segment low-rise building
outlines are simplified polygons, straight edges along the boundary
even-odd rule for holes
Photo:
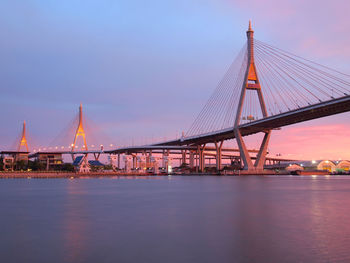
[[[16,167],[16,165],[21,165],[28,166],[29,152],[17,151],[1,151],[0,153],[1,157],[3,160],[3,169],[6,170],[12,170],[18,168],[23,168],[21,167]]]
[[[62,153],[52,152],[37,152],[35,153],[30,155],[29,158],[33,158],[34,160],[39,162],[46,170],[60,170],[61,167],[63,163]]]

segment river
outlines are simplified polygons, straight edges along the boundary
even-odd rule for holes
[[[82,179],[8,179],[0,180],[0,262],[160,262],[164,263],[205,262],[350,262],[350,177],[334,176],[243,176],[239,177],[217,176],[160,176],[158,177],[125,177]]]

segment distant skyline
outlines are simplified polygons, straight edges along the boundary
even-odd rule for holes
[[[321,2],[317,1],[288,1],[170,0],[166,1],[154,0],[76,1],[72,0],[52,1],[29,1],[5,0],[0,2],[0,31],[2,36],[0,43],[0,98],[1,110],[0,149],[9,148],[20,133],[23,121],[26,120],[28,135],[36,145],[29,143],[31,148],[50,144],[77,114],[79,103],[83,104],[85,114],[98,128],[113,144],[150,143],[154,140],[175,138],[188,129],[246,40],[245,32],[248,25],[248,19],[252,20],[256,38],[293,53],[350,74],[350,41],[348,12],[350,5],[348,1]],[[350,112],[288,127],[273,132],[269,148],[271,153],[293,158],[312,159],[350,159]],[[258,148],[257,138],[249,138],[248,147]]]

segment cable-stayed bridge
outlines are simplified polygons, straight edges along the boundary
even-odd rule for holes
[[[245,170],[252,172],[261,172],[264,167],[268,144],[271,134],[271,130],[297,123],[345,112],[350,110],[350,76],[279,49],[254,39],[254,32],[249,21],[249,27],[247,33],[247,42],[202,110],[190,128],[186,135],[179,139],[163,142],[155,145],[185,145],[196,146],[199,157],[200,170],[204,170],[204,152],[207,144],[215,143],[217,154],[217,168],[220,169],[221,148],[224,140],[236,139]],[[254,164],[242,137],[257,133],[265,133]]]
[[[161,153],[166,159],[172,151],[181,154],[184,164],[188,158],[191,169],[196,167],[198,171],[205,171],[206,156],[214,157],[216,161],[216,169],[221,171],[223,153],[228,151],[239,152],[241,167],[249,173],[262,173],[267,157],[267,150],[272,130],[293,124],[346,112],[350,110],[350,76],[330,68],[292,54],[255,39],[250,21],[247,33],[247,41],[207,102],[189,129],[181,138],[148,145],[125,147],[120,147],[113,150],[105,150],[101,149],[91,150],[87,143],[85,126],[83,123],[82,106],[79,107],[79,113],[76,119],[74,136],[58,136],[73,139],[72,144],[67,147],[62,146],[54,151],[63,154],[71,154],[73,158],[77,154],[83,154],[86,160],[88,154],[94,154],[95,160],[102,154],[118,154],[118,167],[121,154],[133,156],[133,163],[139,153],[151,157],[152,153]],[[259,133],[263,133],[263,137],[260,148],[256,150],[248,150],[243,137]],[[238,149],[223,148],[224,141],[233,139],[237,141]],[[83,146],[78,150],[77,142],[78,136],[83,138]],[[28,147],[26,140],[23,142],[23,134],[20,145]]]

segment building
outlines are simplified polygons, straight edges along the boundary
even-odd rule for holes
[[[327,171],[331,173],[342,172],[349,172],[350,170],[350,161],[344,160],[340,161],[328,160],[313,160],[311,161],[287,162],[285,162],[281,164],[281,168],[283,168],[288,171],[313,170]]]
[[[4,170],[11,170],[11,171],[16,168],[17,169],[22,169],[22,165],[24,166],[28,166],[29,152],[17,151],[1,151],[0,154],[4,164],[3,167]]]
[[[11,156],[5,156],[1,159],[3,159],[3,170],[6,171],[13,171],[14,167],[14,158]]]
[[[77,172],[84,173],[89,173],[91,170],[90,166],[87,160],[87,156],[85,156],[81,155],[83,156],[78,156],[74,159],[73,164]]]
[[[81,155],[83,156],[77,156],[74,160],[73,165],[78,173],[88,173],[92,171],[96,171],[103,170],[104,166],[104,164],[103,164],[97,160],[87,160],[87,156]]]
[[[28,156],[30,157],[28,158],[34,158],[34,161],[38,161],[44,168],[45,166],[45,170],[60,170],[61,167],[63,163],[62,153],[52,152],[37,152]]]

